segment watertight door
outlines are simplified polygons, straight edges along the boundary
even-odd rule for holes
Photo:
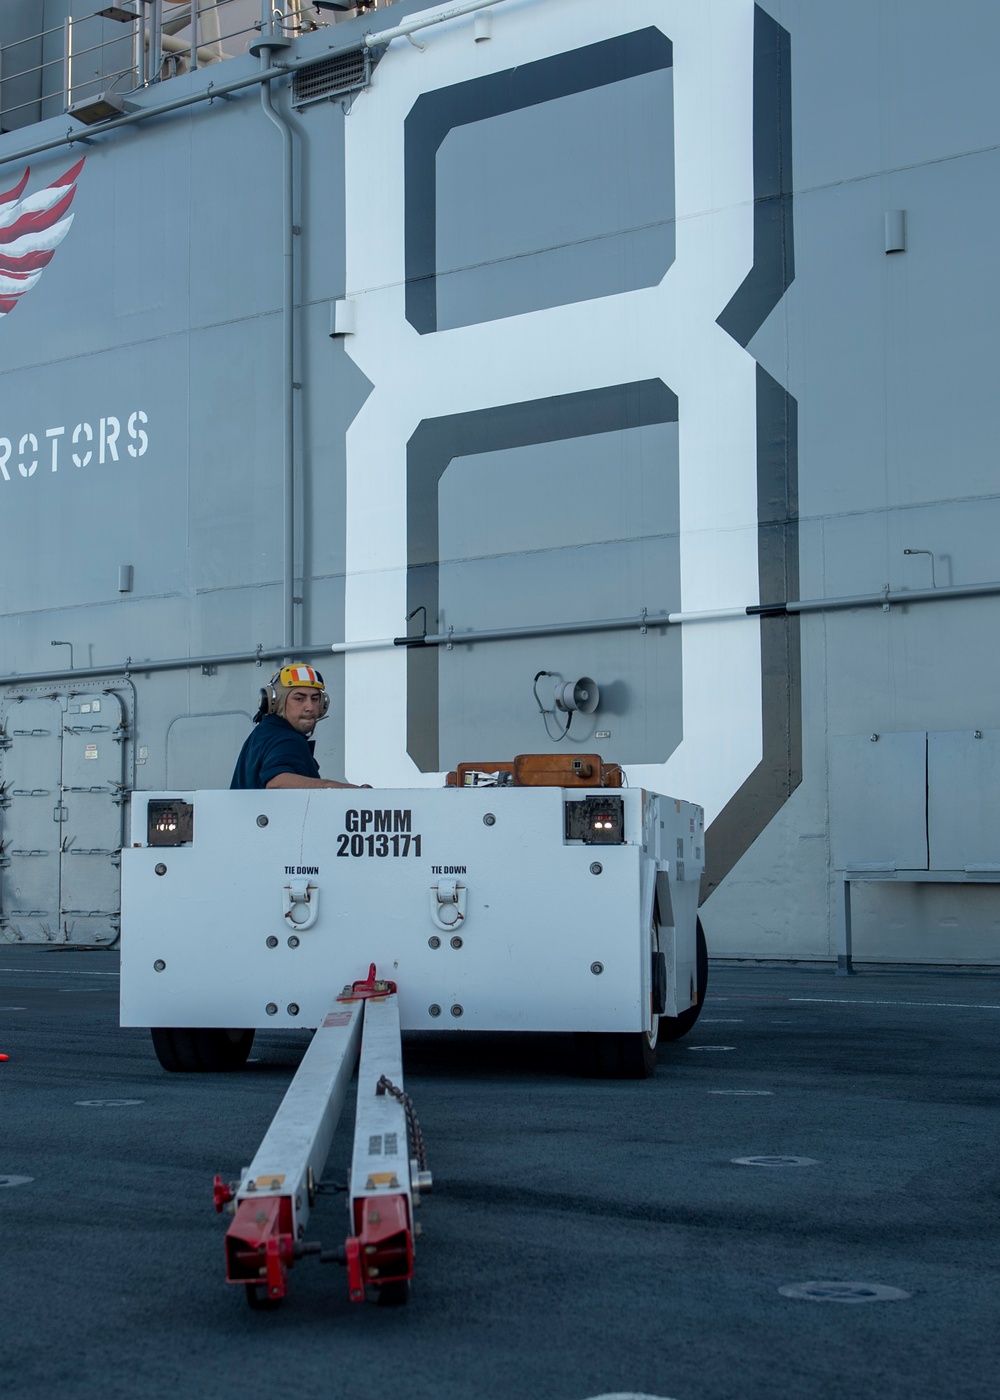
[[[63,724],[62,761],[62,793],[63,815],[60,855],[60,911],[62,940],[74,943],[108,941],[117,933],[119,910],[119,872],[124,792],[124,761],[125,719],[118,695],[98,692],[69,697]]]
[[[61,833],[61,790],[62,707],[57,697],[30,695],[17,699],[5,698],[0,716],[0,819],[0,917],[5,938],[17,941],[45,941],[59,937],[59,876]]]
[[[118,696],[99,692],[80,694],[27,694],[5,697],[0,709],[0,934],[8,941],[49,942],[109,942],[118,929],[121,814],[124,795],[124,713]]]

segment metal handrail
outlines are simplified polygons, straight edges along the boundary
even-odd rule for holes
[[[97,11],[1,45],[0,52],[6,57],[19,47],[40,42],[61,32],[66,36],[62,55],[11,73],[8,60],[3,82],[40,75],[54,67],[62,70],[60,87],[45,91],[45,78],[40,78],[38,94],[22,102],[4,103],[0,86],[0,112],[9,115],[50,104],[61,97],[67,109],[77,96],[98,86],[113,87],[129,78],[129,91],[138,90],[176,75],[245,54],[253,37],[261,32],[262,21],[257,19],[223,30],[224,18],[232,12],[218,0],[190,0],[185,9],[164,15],[160,4],[137,0],[135,19],[125,24],[111,21]],[[288,3],[274,9],[275,22],[289,38],[307,32],[310,27],[329,28],[334,21],[324,23],[314,10],[306,21],[298,8]],[[107,68],[100,59],[87,77],[77,80],[80,62],[104,54],[132,35],[133,61],[126,67]],[[96,20],[119,31],[113,36],[77,49],[74,38],[81,25],[92,26]],[[239,7],[233,5],[233,21],[245,18]],[[384,0],[376,7],[383,12],[396,0]],[[176,39],[187,28],[187,39]],[[251,14],[256,7],[248,3]]]
[[[30,43],[62,30],[64,26],[62,24],[43,30],[18,40],[3,43],[4,50],[8,50],[23,44]]]
[[[39,95],[21,103],[5,105],[2,110],[5,115],[18,111],[26,107],[33,107],[45,102],[50,101],[62,96],[64,92],[64,87],[61,83],[59,87],[50,92],[43,92]]]
[[[216,0],[192,0],[185,10],[164,16],[159,7],[139,2],[134,20],[127,24],[113,23],[97,12],[66,21],[0,45],[5,60],[3,78],[6,86],[15,80],[39,78],[39,91],[25,101],[3,102],[0,87],[0,111],[7,116],[48,105],[61,98],[67,109],[79,95],[98,86],[113,87],[128,79],[127,89],[133,91],[175,75],[182,67],[193,69],[243,55],[260,27],[259,21],[249,20],[245,12],[234,15],[231,29],[218,22],[224,13]],[[65,38],[60,55],[21,67],[17,62],[17,48],[40,44],[61,32]],[[109,66],[106,56],[124,42],[130,42],[134,60],[125,66]],[[89,36],[98,20],[102,25],[102,37],[78,47],[77,36],[82,32]],[[190,30],[188,39],[174,43],[174,33]],[[59,72],[58,85],[49,86],[52,68]],[[83,62],[92,70],[84,77],[78,77]],[[117,33],[105,38],[109,23]],[[217,23],[205,23],[210,12]]]
[[[57,68],[62,68],[64,63],[64,57],[61,56],[27,68],[8,74],[8,81],[21,78],[27,78],[37,74],[43,74],[46,69]],[[3,111],[14,110],[5,104]],[[62,84],[58,90],[62,92]]]

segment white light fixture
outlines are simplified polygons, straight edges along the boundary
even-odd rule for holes
[[[87,126],[94,125],[120,117],[131,111],[137,110],[136,106],[127,102],[115,93],[108,91],[72,103],[67,109],[67,114]]]
[[[886,211],[884,216],[885,248],[886,254],[905,251],[906,247],[906,223],[905,210],[899,209]]]
[[[331,313],[331,321],[329,335],[333,338],[354,334],[355,329],[355,302],[350,299],[340,299],[332,302]]]

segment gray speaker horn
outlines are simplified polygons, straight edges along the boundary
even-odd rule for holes
[[[582,715],[593,713],[598,707],[600,700],[600,692],[597,683],[590,677],[582,676],[575,682],[568,682],[555,686],[555,702],[557,709],[567,712],[579,711]]]

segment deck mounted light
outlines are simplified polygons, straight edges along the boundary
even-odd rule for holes
[[[87,126],[95,125],[124,115],[128,110],[136,110],[115,93],[108,91],[72,103],[67,109],[67,114]]]

